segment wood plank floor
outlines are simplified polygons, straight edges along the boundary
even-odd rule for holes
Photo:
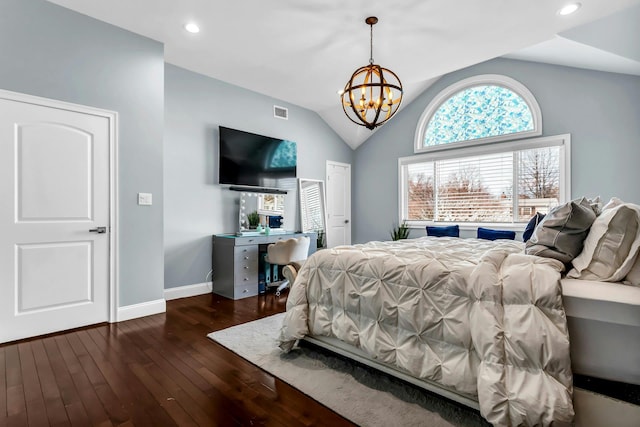
[[[167,313],[114,324],[105,324],[0,346],[0,426],[201,426],[350,426],[354,424],[207,338],[208,333],[284,311],[286,296],[278,298],[271,294],[235,301],[216,296],[206,295],[167,302]]]

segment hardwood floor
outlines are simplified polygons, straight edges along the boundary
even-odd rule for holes
[[[354,424],[207,338],[208,333],[284,311],[286,296],[278,298],[271,294],[235,301],[210,295],[167,301],[167,313],[114,324],[105,324],[0,346],[0,426],[192,426],[350,426]]]

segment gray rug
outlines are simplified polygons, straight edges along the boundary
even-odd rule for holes
[[[388,426],[392,425],[445,427],[454,426],[488,426],[478,412],[450,401],[394,378],[309,345],[298,347],[288,354],[284,354],[276,347],[276,337],[282,323],[283,314],[276,315],[209,334],[210,338],[247,360],[289,384],[358,425],[365,426]],[[577,426],[629,426],[638,427],[640,416],[640,407],[582,390],[576,389],[574,396]]]

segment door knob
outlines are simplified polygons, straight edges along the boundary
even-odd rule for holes
[[[345,224],[349,223],[349,220],[347,219],[345,220],[344,221]]]
[[[89,232],[94,232],[100,234],[106,233],[106,227],[102,226],[104,227],[99,227],[92,229],[89,230]]]

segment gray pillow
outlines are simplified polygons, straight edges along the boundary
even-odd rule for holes
[[[570,262],[581,253],[584,241],[592,224],[596,218],[596,213],[590,199],[581,198],[556,207],[549,212],[536,228],[531,238],[526,244],[525,252],[528,254],[557,259],[566,264]]]

